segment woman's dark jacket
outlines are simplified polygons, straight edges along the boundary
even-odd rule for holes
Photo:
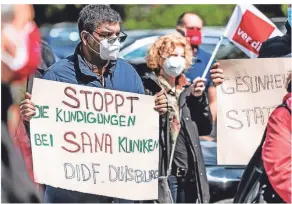
[[[179,100],[179,105],[181,116],[181,130],[190,141],[189,145],[191,150],[195,168],[195,181],[197,182],[198,190],[198,196],[201,202],[209,202],[210,197],[209,192],[209,187],[207,179],[205,166],[202,151],[201,149],[199,135],[207,135],[211,133],[212,127],[212,121],[209,109],[205,95],[199,97],[195,97],[191,95],[191,87],[186,87],[184,91],[181,94]],[[160,156],[159,165],[160,175],[166,175],[170,157],[171,148],[171,144],[169,136],[170,129],[169,128],[169,120],[167,115],[165,115],[160,117]],[[154,72],[145,72],[141,75],[141,71],[140,74],[145,90],[145,93],[149,95],[153,95],[161,90],[159,84],[158,79]]]

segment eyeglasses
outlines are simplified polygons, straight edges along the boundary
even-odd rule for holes
[[[103,34],[96,32],[98,31],[92,31],[94,32],[102,39],[107,39],[110,44],[113,44],[116,40],[120,40],[118,41],[122,43],[126,40],[127,37],[127,34],[122,31],[121,30],[117,37],[110,37],[114,34],[113,33]]]

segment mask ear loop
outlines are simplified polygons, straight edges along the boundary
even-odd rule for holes
[[[100,55],[100,53],[98,52],[90,46],[87,39],[88,39],[89,36],[97,43],[100,45],[100,43],[95,40],[93,36],[89,33],[85,31],[84,31],[86,34],[86,39],[83,40],[87,40],[87,45],[92,51]]]

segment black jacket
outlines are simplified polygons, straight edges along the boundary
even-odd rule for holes
[[[207,100],[205,95],[197,98],[190,95],[191,91],[191,87],[187,87],[181,94],[179,100],[179,106],[181,114],[181,130],[186,138],[188,138],[190,147],[194,161],[195,171],[196,169],[195,175],[198,188],[198,197],[200,200],[200,202],[209,202],[210,197],[209,192],[209,187],[207,179],[205,166],[202,152],[200,144],[199,134],[204,135],[210,134],[212,127],[212,121]],[[171,148],[171,144],[169,136],[170,129],[168,115],[164,115],[166,116],[161,116],[160,123],[160,157],[159,161],[160,171],[160,175],[166,175],[169,161],[170,157]],[[151,72],[145,72],[141,77],[143,82],[146,94],[153,95],[157,92],[161,90],[155,73]]]
[[[261,48],[259,52],[259,58],[264,58],[281,57],[291,53],[291,27],[287,20],[285,25],[287,30],[286,34],[280,37],[281,36],[272,37],[274,38],[269,39],[263,43]]]
[[[159,121],[159,134],[160,132],[159,139],[160,146],[159,151],[159,176],[166,176],[167,174],[167,170],[169,163],[170,156],[171,150],[171,142],[169,132],[170,125],[169,123],[168,114],[167,114],[160,116]],[[157,76],[152,72],[144,72],[141,77],[145,91],[145,94],[150,95],[154,95],[160,91],[161,91],[161,88],[159,84]]]
[[[206,174],[206,170],[202,151],[200,143],[199,135],[209,135],[212,129],[212,119],[210,113],[209,108],[205,94],[201,97],[196,98],[190,95],[191,91],[191,87],[187,87],[181,94],[179,100],[179,105],[181,113],[181,130],[186,138],[188,138],[191,152],[192,152],[192,157],[194,161],[195,173],[195,178],[194,178],[197,183],[198,189],[198,194],[199,202],[204,203],[208,203],[210,199],[209,186]]]

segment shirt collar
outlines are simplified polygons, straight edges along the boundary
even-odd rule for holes
[[[163,78],[165,77],[159,76],[158,75],[158,79],[161,85],[167,94],[171,95],[178,98],[179,96],[182,91],[182,89],[178,89],[177,86],[171,87],[171,85],[166,81],[167,80]]]

